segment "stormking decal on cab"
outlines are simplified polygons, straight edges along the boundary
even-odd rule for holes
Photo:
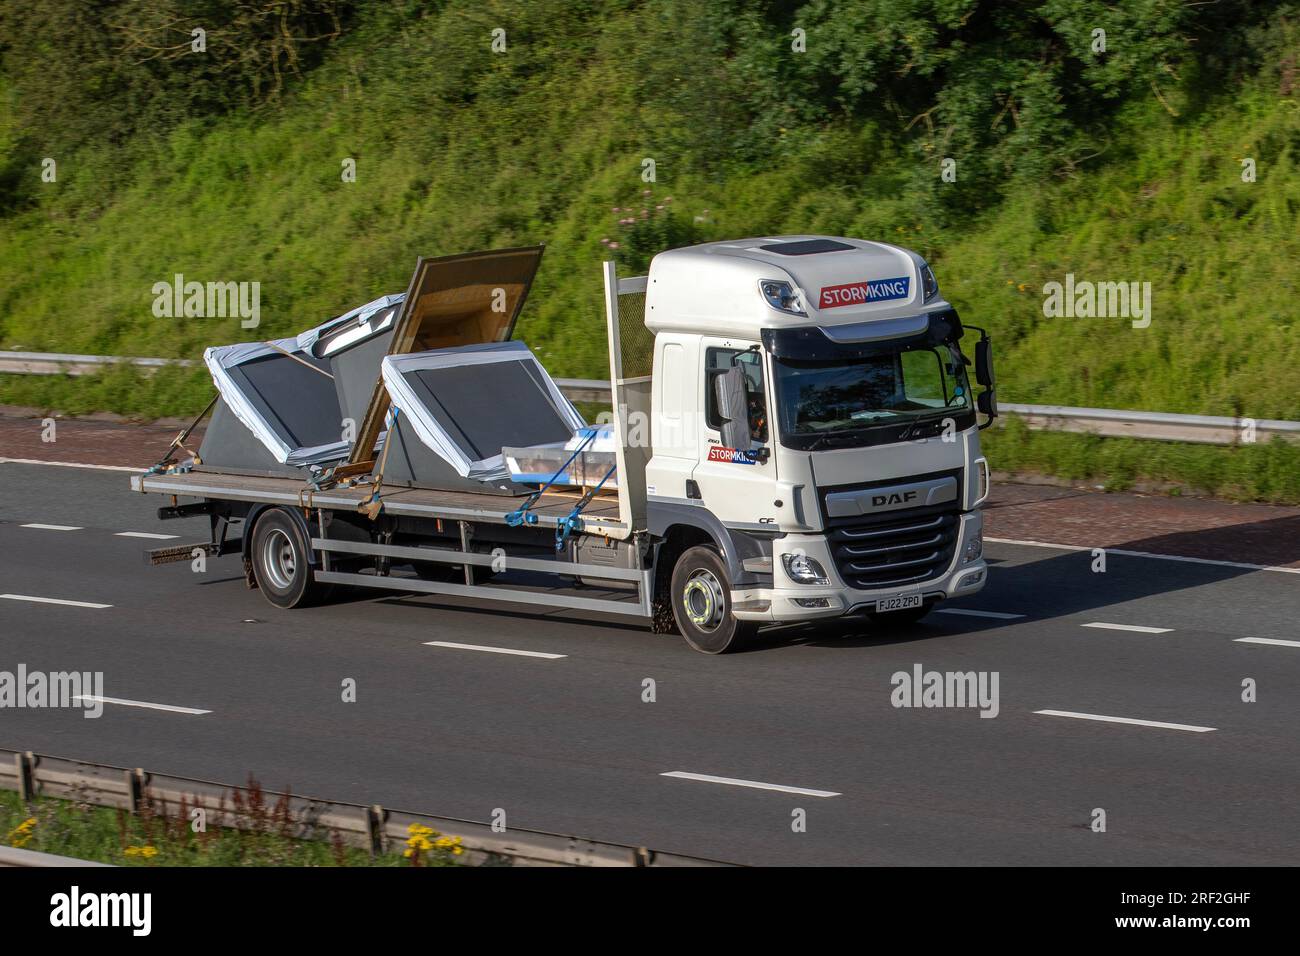
[[[888,279],[858,282],[828,287],[823,287],[820,291],[818,308],[823,309],[905,298],[909,297],[910,277],[899,277]]]
[[[709,447],[708,461],[718,461],[749,465],[754,465],[756,461],[751,452],[742,451],[738,449],[729,447]]]

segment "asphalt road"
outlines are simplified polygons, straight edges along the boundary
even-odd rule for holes
[[[0,746],[235,783],[252,774],[268,786],[326,798],[482,820],[504,808],[508,824],[751,864],[1295,864],[1300,858],[1300,575],[1111,555],[1105,573],[1093,573],[1090,553],[993,544],[990,587],[958,606],[1017,618],[933,614],[921,625],[890,633],[862,621],[768,629],[746,653],[714,658],[693,653],[679,639],[582,614],[517,612],[457,599],[373,596],[309,610],[279,611],[244,586],[237,557],[214,560],[198,575],[186,564],[148,567],[142,552],[168,542],[120,536],[127,532],[204,537],[203,521],[159,523],[153,513],[163,498],[131,494],[126,473],[0,463],[9,493],[0,500],[0,594],[0,636],[0,670],[103,670],[107,697],[211,711],[198,715],[110,703],[94,721],[74,709],[0,709]],[[895,708],[891,675],[919,664],[925,670],[998,673],[999,709],[991,720],[972,708]],[[827,797],[663,775],[674,771],[835,793]],[[560,655],[553,658],[428,646],[430,640]],[[1214,729],[1193,730],[1037,713],[1044,710]],[[1084,626],[1096,623],[1166,629],[1158,633]],[[356,680],[357,702],[342,702],[342,681]],[[1245,679],[1257,682],[1257,702],[1242,702]],[[90,607],[30,601],[32,597],[110,605]],[[1095,807],[1106,811],[1106,832],[1092,830]],[[806,832],[794,832],[792,813],[806,811]],[[655,681],[655,702],[642,701],[646,678]]]

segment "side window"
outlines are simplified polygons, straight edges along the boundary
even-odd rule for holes
[[[741,366],[745,371],[747,383],[750,431],[755,441],[765,444],[768,440],[768,426],[766,394],[760,353],[756,351],[722,348],[709,348],[706,352],[705,376],[706,420],[710,428],[719,429],[723,423],[718,411],[714,380],[715,376],[735,366]]]

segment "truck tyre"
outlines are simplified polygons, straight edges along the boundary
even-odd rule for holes
[[[308,606],[320,602],[328,595],[330,588],[314,581],[309,555],[309,545],[296,521],[282,509],[274,508],[261,513],[253,530],[251,563],[258,587],[271,604],[285,609]]]
[[[695,546],[685,551],[676,562],[671,581],[671,599],[674,618],[687,643],[696,650],[708,654],[718,654],[736,650],[757,630],[757,623],[737,620],[731,613],[730,581],[725,564],[718,553],[709,546]]]

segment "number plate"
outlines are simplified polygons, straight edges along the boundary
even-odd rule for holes
[[[878,601],[876,607],[876,612],[885,612],[920,607],[922,603],[922,596],[918,593],[913,594],[895,595],[887,598],[883,598]]]

